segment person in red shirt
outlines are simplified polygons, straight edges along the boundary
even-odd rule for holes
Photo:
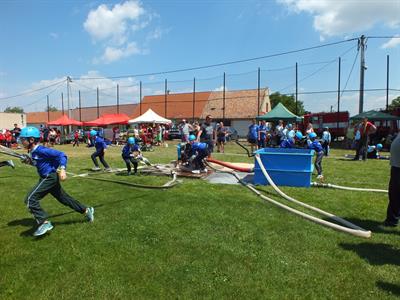
[[[6,147],[11,148],[12,136],[12,132],[11,134],[10,130],[6,130],[5,137],[6,143]]]
[[[375,133],[376,131],[376,126],[370,122],[369,123],[368,118],[364,118],[362,123],[361,123],[359,127],[360,135],[360,139],[358,142],[356,150],[356,154],[353,160],[359,160],[361,154],[362,160],[364,160],[365,161],[367,157],[367,153],[369,140],[369,135]]]
[[[74,140],[73,147],[77,146],[78,148],[79,146],[79,132],[77,129],[74,133]]]

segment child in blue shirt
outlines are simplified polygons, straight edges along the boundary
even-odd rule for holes
[[[317,137],[316,133],[312,132],[309,135],[309,140],[307,140],[308,147],[309,149],[313,149],[316,153],[316,155],[315,164],[314,164],[318,174],[317,179],[323,180],[322,169],[322,159],[324,155],[324,152],[322,146],[318,140],[316,139]]]
[[[42,210],[39,201],[49,193],[64,205],[68,206],[77,212],[85,215],[88,221],[93,222],[94,218],[94,208],[85,206],[66,193],[59,182],[66,179],[66,173],[67,159],[66,155],[62,152],[39,145],[40,131],[34,127],[26,127],[21,130],[20,139],[23,146],[30,152],[30,156],[26,155],[22,162],[35,166],[40,177],[39,181],[29,193],[26,197],[25,202],[28,208],[36,220],[39,226],[33,235],[40,236],[53,229],[53,226],[48,219],[48,214]]]
[[[99,136],[97,131],[96,130],[92,130],[91,129],[90,134],[91,137],[95,137],[94,140],[94,146],[96,150],[95,151],[91,156],[91,158],[95,166],[96,167],[92,168],[93,171],[97,171],[101,170],[97,161],[97,157],[99,157],[100,161],[103,165],[106,171],[110,171],[111,169],[105,160],[104,157],[107,146],[104,140],[101,136]]]
[[[122,152],[122,157],[125,162],[127,167],[127,171],[128,175],[131,175],[131,164],[132,164],[134,168],[134,173],[132,174],[137,174],[138,160],[138,158],[141,154],[139,145],[135,143],[135,138],[133,137],[129,137],[127,141],[127,144],[123,147]]]
[[[294,132],[296,131],[292,130],[288,133],[288,138],[283,140],[282,141],[279,147],[282,148],[293,148],[296,146],[296,142],[301,141],[303,138],[303,136],[301,132],[300,131]]]
[[[208,145],[206,143],[196,142],[196,138],[194,135],[190,135],[189,138],[189,142],[191,145],[191,156],[189,160],[193,163],[194,169],[193,167],[192,173],[197,174],[202,173],[200,172],[206,173],[208,172],[205,165],[203,161],[203,159],[207,157],[209,153],[208,149]]]

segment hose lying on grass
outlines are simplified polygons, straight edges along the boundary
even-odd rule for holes
[[[288,211],[309,220],[321,225],[343,232],[353,235],[361,237],[368,238],[371,236],[371,232],[366,230],[343,219],[327,212],[294,199],[288,196],[281,191],[273,182],[266,171],[260,159],[259,158],[259,162],[261,169],[264,169],[263,174],[266,175],[267,179],[273,187],[281,196],[290,201],[315,211],[349,227],[342,226],[310,215],[297,210],[272,199],[262,194],[252,185],[243,181],[234,171],[222,171],[215,168],[207,163],[208,166],[218,172],[228,173],[232,175],[243,185],[252,191],[258,196],[264,200]],[[256,157],[257,160],[257,154]]]
[[[348,187],[336,185],[328,183],[323,183],[313,182],[310,184],[314,187],[331,188],[344,190],[355,191],[375,192],[388,193],[388,191],[386,190],[376,189],[362,188]]]
[[[69,172],[67,172],[67,174],[73,176],[70,178],[81,178],[85,179],[92,180],[107,182],[119,184],[138,188],[153,189],[168,189],[173,187],[178,184],[176,172],[172,171],[171,173],[172,179],[163,185],[161,186],[155,186],[138,184],[124,181],[120,181],[111,179],[101,178],[88,176],[88,174],[77,174]]]
[[[253,168],[249,167],[240,167],[230,163],[221,161],[211,158],[207,158],[207,161],[210,162],[227,167],[228,168],[242,172],[250,173],[254,171],[254,166]]]

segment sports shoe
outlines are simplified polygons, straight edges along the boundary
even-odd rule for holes
[[[132,174],[129,170],[127,173],[128,177],[129,176]]]
[[[200,171],[202,173],[207,173],[209,171],[205,168]]]
[[[390,221],[385,220],[382,225],[385,227],[397,227],[398,225],[399,224],[388,222]]]
[[[33,235],[37,237],[37,236],[41,236],[45,234],[47,232],[53,229],[53,226],[49,220],[48,222],[44,223],[42,223],[34,233]]]
[[[97,166],[95,167],[94,167],[90,170],[95,171],[100,171],[101,169],[101,168]]]
[[[12,160],[8,160],[7,163],[8,165],[14,169],[15,169],[15,166],[13,161]]]
[[[109,172],[109,173],[113,171],[110,167],[104,169],[105,172]]]
[[[200,174],[200,170],[192,170],[191,172],[194,174]]]
[[[89,222],[93,222],[94,220],[94,208],[92,207],[88,207],[86,210],[85,214],[86,218]]]
[[[323,175],[318,175],[317,178],[318,179],[322,180],[324,177]]]

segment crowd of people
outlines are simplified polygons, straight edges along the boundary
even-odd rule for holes
[[[21,128],[19,128],[18,124],[14,124],[14,128],[10,129],[4,129],[0,130],[0,145],[10,148],[12,148],[12,145],[16,145],[18,142],[21,130]]]

